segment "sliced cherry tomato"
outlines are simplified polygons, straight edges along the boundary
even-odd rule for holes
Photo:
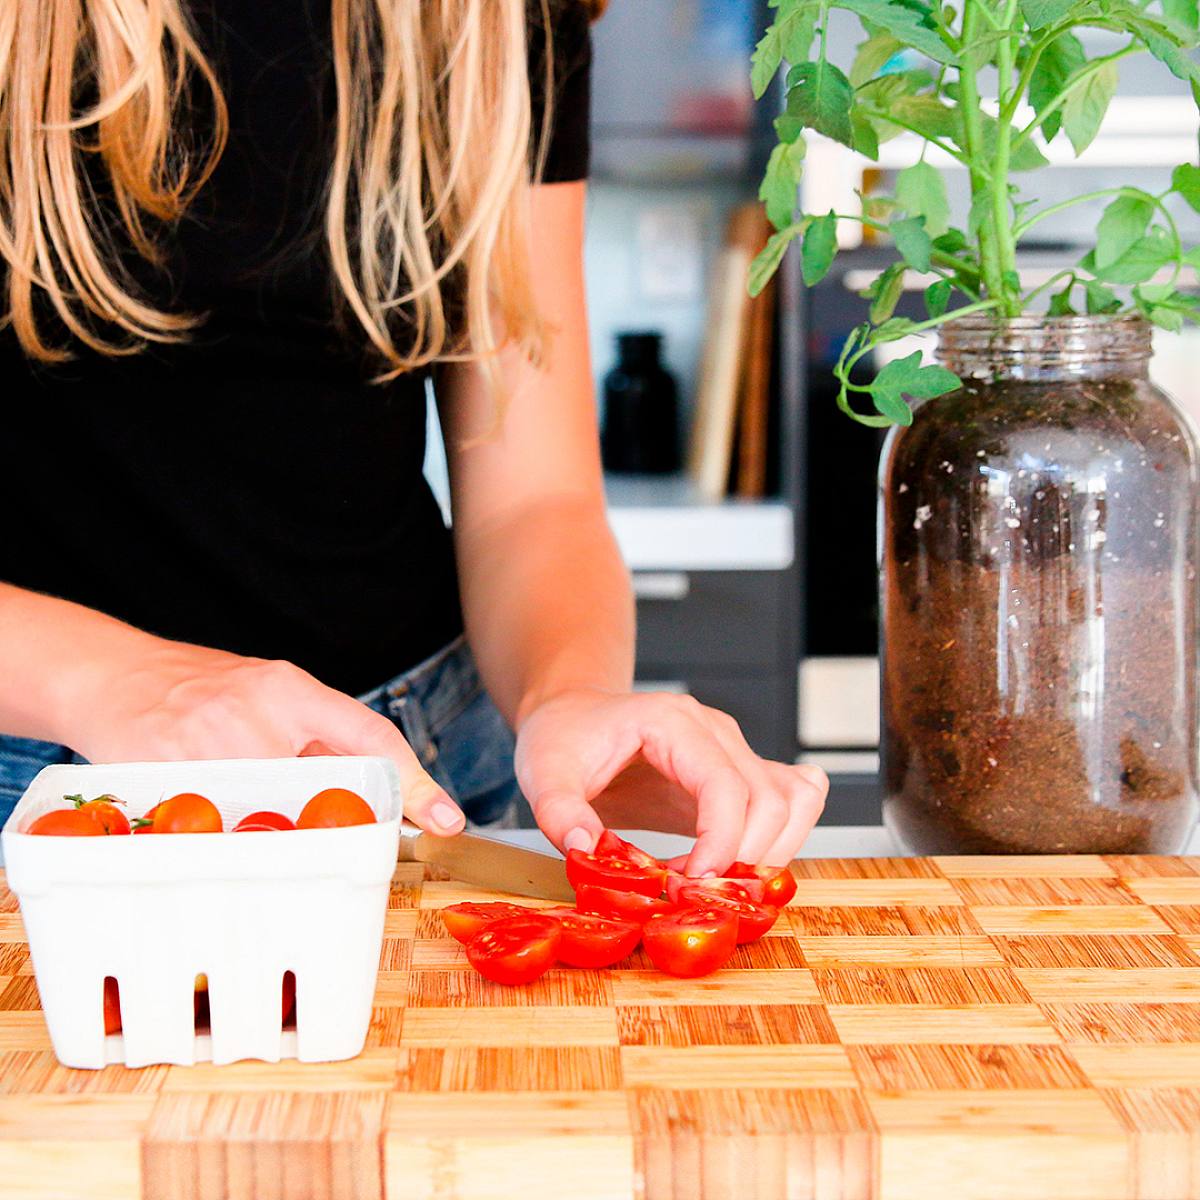
[[[738,919],[737,941],[739,945],[759,940],[775,923],[779,914],[778,909],[733,896],[717,893],[705,888],[684,888],[680,895],[680,903],[686,907],[732,912]]]
[[[131,833],[130,822],[122,810],[123,802],[113,796],[106,794],[87,802],[82,795],[68,795],[63,798],[71,801],[77,810],[85,812],[100,824],[102,833],[113,835],[123,835]]]
[[[79,808],[53,810],[39,817],[27,827],[26,832],[30,834],[60,836],[103,836],[105,831],[101,824],[90,814]]]
[[[223,825],[219,810],[206,798],[196,793],[181,793],[161,802],[154,810],[153,831],[158,834],[173,833],[219,833],[223,831]]]
[[[341,788],[329,788],[318,793],[310,799],[301,812],[295,826],[300,829],[325,828],[362,825],[376,822],[375,814],[363,798],[353,791]]]
[[[562,938],[562,925],[554,919],[530,912],[519,916],[507,917],[490,923],[471,940],[466,951],[469,962],[488,979],[501,984],[512,985],[528,983],[540,977],[555,963]]]
[[[665,868],[660,865],[653,867],[640,866],[624,858],[602,857],[571,849],[567,854],[566,871],[568,881],[577,892],[582,884],[596,885],[653,897],[661,896],[665,879]]]
[[[686,888],[702,888],[716,894],[729,896],[734,899],[762,902],[765,886],[760,879],[733,879],[726,877],[702,878],[693,878],[672,871],[667,877],[666,886],[667,898],[677,905],[682,890]]]
[[[132,832],[135,834],[146,834],[155,832],[153,822],[159,806],[157,805],[148,810],[143,817],[136,819],[132,824]]]
[[[442,920],[450,936],[465,945],[477,934],[493,921],[508,917],[528,915],[536,910],[507,902],[462,902],[441,909]]]
[[[688,978],[704,975],[720,968],[729,960],[737,946],[738,918],[734,913],[712,908],[686,909],[653,917],[642,930],[644,947],[652,962],[658,969],[672,975]]]
[[[761,880],[764,885],[764,894],[761,901],[769,905],[781,908],[789,903],[796,893],[797,887],[796,880],[788,868],[767,867],[735,862],[728,869],[727,876],[743,882],[753,879]]]
[[[578,911],[643,925],[655,914],[674,912],[674,906],[667,901],[634,893],[582,882],[576,889],[576,906]]]
[[[558,953],[559,960],[571,966],[595,969],[611,966],[625,958],[635,949],[641,937],[641,926],[635,922],[617,920],[590,913],[585,913],[565,906],[542,910],[541,915],[557,919],[562,926],[563,934]]]
[[[294,830],[297,826],[289,817],[274,811],[265,810],[252,813],[241,819],[234,827],[233,832],[262,831],[277,831]]]
[[[122,1025],[117,981],[111,977],[106,977],[103,986],[103,1007],[105,1034],[109,1035],[121,1032]]]
[[[595,857],[605,857],[623,858],[636,865],[656,870],[665,870],[664,864],[644,850],[621,838],[610,830],[606,829],[600,836],[593,851]]]

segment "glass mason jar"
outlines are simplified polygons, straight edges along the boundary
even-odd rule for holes
[[[960,390],[918,405],[912,426],[890,431],[880,468],[882,741],[885,823],[908,849],[922,853],[1172,853],[1183,849],[1197,816],[1197,443],[1185,416],[1147,377],[1152,330],[1140,317],[1023,317],[1000,322],[979,314],[943,326],[938,357],[964,381]]]

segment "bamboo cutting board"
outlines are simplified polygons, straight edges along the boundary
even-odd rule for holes
[[[799,894],[772,934],[709,979],[679,982],[654,972],[640,955],[616,971],[557,970],[527,988],[503,989],[478,977],[440,927],[438,907],[483,893],[448,881],[424,881],[418,865],[397,870],[372,1026],[365,1054],[352,1062],[73,1072],[57,1066],[44,1031],[15,900],[0,892],[0,1196],[13,1197],[214,1200],[450,1200],[595,1200],[630,1196],[656,1200],[1188,1200],[1200,1195],[1200,859],[1051,857],[798,861]]]

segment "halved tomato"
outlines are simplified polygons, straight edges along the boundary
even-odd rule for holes
[[[448,933],[459,942],[466,945],[491,922],[508,917],[529,915],[535,910],[507,902],[462,902],[442,908],[441,916]]]
[[[592,855],[578,850],[570,850],[567,855],[566,870],[568,881],[577,892],[582,884],[595,885],[657,898],[662,894],[665,879],[665,868],[660,865],[650,867],[638,865],[624,858]]]
[[[558,952],[559,961],[571,966],[596,969],[610,966],[627,957],[636,947],[641,937],[641,926],[635,922],[617,920],[563,906],[544,910],[540,914],[558,920],[562,926],[563,935]]]
[[[283,814],[268,810],[253,812],[242,819],[233,827],[233,832],[264,831],[280,831],[293,830],[297,827],[292,820]]]
[[[764,883],[764,894],[760,902],[776,907],[783,907],[793,898],[797,890],[796,880],[789,869],[765,866],[757,866],[735,861],[728,870],[726,875],[743,883],[756,878]]]
[[[755,903],[749,900],[716,893],[704,888],[684,888],[680,894],[680,903],[686,907],[729,912],[738,918],[737,943],[743,944],[755,941],[766,933],[778,919],[779,909]]]
[[[662,899],[602,886],[584,883],[576,888],[576,906],[578,911],[643,925],[654,915],[674,912],[674,905]]]
[[[653,917],[643,929],[644,948],[656,968],[669,974],[686,978],[701,976],[717,970],[727,962],[734,952],[737,944],[738,918],[732,912],[708,908],[704,909],[686,909]]]
[[[714,894],[724,895],[737,900],[746,900],[757,903],[762,902],[765,888],[761,880],[755,879],[733,879],[728,877],[692,878],[677,872],[669,872],[666,883],[666,893],[668,899],[677,904],[682,890],[686,888],[702,888]]]
[[[472,966],[487,978],[500,984],[511,985],[530,983],[540,977],[555,963],[562,938],[562,925],[556,920],[530,911],[522,915],[507,917],[490,923],[467,944],[467,957]]]
[[[612,831],[606,829],[600,836],[593,851],[595,857],[604,857],[623,858],[638,866],[660,870],[665,869],[663,864],[652,855],[620,837]]]

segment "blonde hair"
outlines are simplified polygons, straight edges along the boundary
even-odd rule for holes
[[[536,358],[543,334],[529,284],[527,229],[528,184],[539,176],[545,137],[533,153],[526,0],[332,0],[332,37],[337,116],[325,220],[329,260],[345,304],[384,363],[383,378],[449,358],[489,359],[507,341]],[[155,235],[180,216],[215,167],[227,135],[226,111],[218,81],[191,32],[183,0],[8,0],[0,5],[0,253],[7,267],[7,318],[27,355],[48,362],[69,356],[71,338],[107,355],[134,352],[149,342],[179,341],[198,317],[166,311],[144,298],[120,260],[130,246],[148,263],[161,261]],[[549,0],[540,0],[546,30],[545,105],[553,94]],[[98,205],[89,165],[101,164],[115,221]],[[205,130],[195,129],[199,109],[212,110]],[[449,315],[461,303],[461,320]]]

